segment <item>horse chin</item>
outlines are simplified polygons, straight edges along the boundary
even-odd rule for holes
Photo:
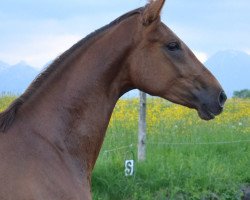
[[[207,109],[208,108],[203,107],[203,108],[198,109],[198,114],[200,118],[207,121],[211,120],[215,118],[215,114],[214,114]]]

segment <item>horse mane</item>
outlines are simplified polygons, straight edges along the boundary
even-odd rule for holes
[[[23,104],[34,96],[34,95],[38,90],[46,81],[47,80],[60,69],[58,66],[66,60],[72,53],[73,52],[79,48],[84,46],[88,46],[90,39],[91,41],[94,39],[98,36],[105,31],[118,24],[122,21],[128,18],[137,14],[140,14],[144,8],[142,7],[137,9],[136,9],[129,12],[121,16],[113,21],[109,24],[99,29],[88,35],[84,38],[78,42],[58,57],[42,72],[38,75],[22,95],[12,102],[10,106],[4,111],[0,114],[0,132],[4,133],[13,123],[15,119],[17,113],[20,108]]]

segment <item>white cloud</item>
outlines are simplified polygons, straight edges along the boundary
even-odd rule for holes
[[[37,68],[41,68],[42,67],[48,62],[52,60],[58,56],[69,48],[82,38],[80,37],[82,36],[74,35],[53,35],[49,36],[39,36],[32,38],[28,43],[27,41],[19,45],[15,45],[11,54],[10,53],[10,48],[7,53],[6,51],[5,53],[1,52],[0,55],[0,59],[10,64],[14,64],[22,60]]]
[[[25,23],[20,20],[10,20],[4,24],[0,24],[0,30],[3,29],[3,30],[8,29],[9,24],[13,25],[10,27],[19,27],[18,29],[19,35],[17,36],[16,30],[12,30],[11,34],[0,37],[0,60],[12,65],[17,63],[21,61],[24,61],[36,68],[42,68],[46,64],[65,51],[85,36],[90,33],[108,23],[113,19],[120,15],[120,14],[115,11],[108,15],[101,13],[92,17],[92,21],[90,24],[89,18],[91,17],[76,16],[62,20],[51,19],[41,20],[42,21],[31,20]]]
[[[207,53],[203,52],[194,51],[194,53],[199,60],[203,63],[204,63],[208,60],[208,56],[209,57]]]

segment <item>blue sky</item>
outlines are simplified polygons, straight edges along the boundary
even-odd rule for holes
[[[14,64],[22,60],[38,68],[43,66],[89,33],[101,27],[126,12],[146,4],[146,0],[59,0],[35,0],[0,0],[0,60],[10,64]],[[211,0],[207,1],[203,0],[167,0],[162,13],[162,21],[166,23],[196,54],[203,62],[210,56],[218,51],[230,49],[239,50],[250,53],[250,0]]]

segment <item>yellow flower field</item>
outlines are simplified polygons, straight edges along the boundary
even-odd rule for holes
[[[208,122],[199,119],[197,112],[188,108],[174,104],[170,103],[165,100],[157,98],[149,98],[147,104],[147,125],[149,129],[163,123],[167,127],[176,126],[181,123],[181,125],[186,127],[194,125],[215,126],[222,125],[231,125],[232,127],[237,126],[241,126],[245,128],[242,131],[250,133],[250,99],[231,99],[227,102],[223,113],[215,119]],[[137,125],[138,118],[139,100],[137,99],[121,99],[117,104],[110,123],[110,127],[114,126],[116,123],[123,124],[123,126],[133,126],[133,127]]]

